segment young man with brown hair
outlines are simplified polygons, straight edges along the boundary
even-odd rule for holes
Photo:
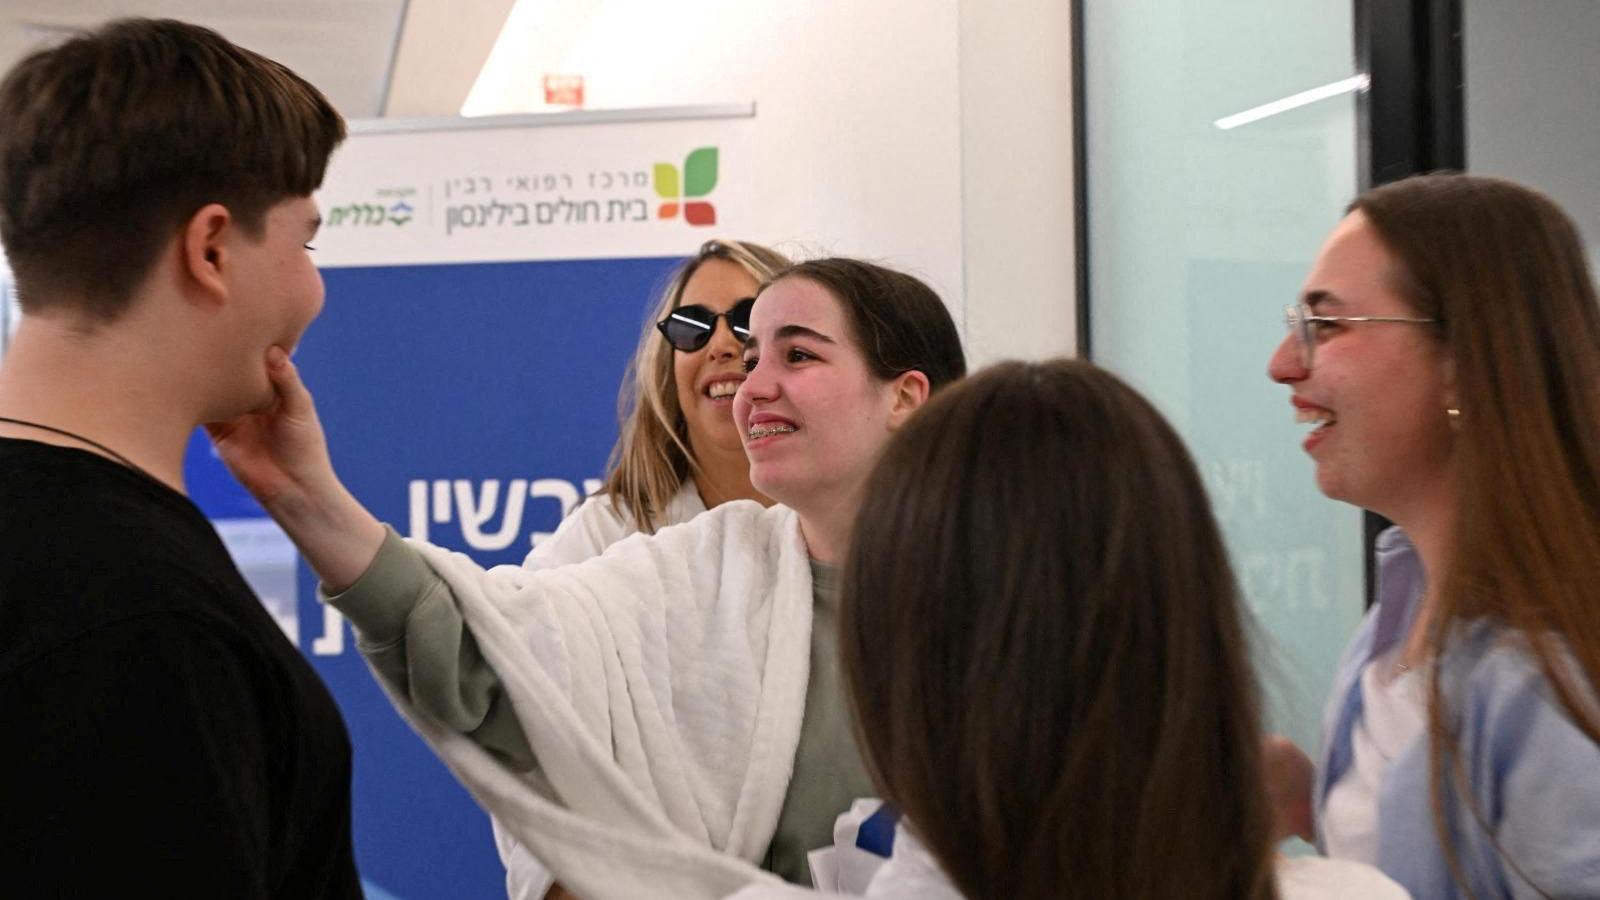
[[[8,893],[86,896],[135,890],[185,897],[360,897],[350,832],[350,748],[342,720],[327,691],[250,591],[208,522],[184,494],[182,456],[196,425],[240,415],[273,401],[266,361],[291,349],[323,303],[322,283],[305,247],[320,223],[312,195],[345,129],[340,116],[317,90],[282,66],[198,27],[170,21],[124,20],[32,55],[0,81],[0,235],[15,275],[23,319],[0,369],[0,729],[0,883]]]

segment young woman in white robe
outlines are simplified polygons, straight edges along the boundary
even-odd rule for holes
[[[279,398],[269,410],[215,427],[212,435],[229,466],[286,530],[357,630],[361,648],[400,708],[505,830],[547,864],[560,882],[582,897],[718,897],[747,883],[751,873],[737,859],[796,869],[807,850],[830,841],[832,818],[870,786],[855,748],[836,664],[836,632],[827,623],[837,610],[829,569],[843,557],[868,474],[886,441],[934,391],[965,373],[955,326],[937,295],[912,277],[863,262],[834,258],[798,264],[762,290],[753,307],[743,359],[747,375],[732,404],[755,487],[780,505],[728,502],[681,526],[623,540],[595,559],[558,569],[479,568],[461,555],[400,540],[354,500],[333,471],[312,402],[285,355],[271,352],[267,365]],[[767,859],[781,843],[786,860]]]

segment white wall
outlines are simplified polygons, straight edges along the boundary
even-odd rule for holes
[[[1600,111],[1596,105],[1600,89],[1600,2],[1592,0],[1468,0],[1463,3],[1466,144],[1468,168],[1473,172],[1509,177],[1546,191],[1576,220],[1588,247],[1591,265],[1600,264]]]
[[[980,0],[812,0],[802,3],[683,0],[668,4],[620,0],[524,0],[498,41],[466,106],[474,114],[527,111],[541,107],[543,73],[583,74],[589,109],[755,101],[758,113],[751,151],[761,172],[762,222],[805,222],[805,226],[740,237],[802,244],[813,252],[865,255],[922,274],[946,297],[966,331],[972,362],[1070,353],[1075,346],[1070,33],[1069,4],[1047,0],[1018,0],[1001,16]]]
[[[967,349],[974,366],[1003,358],[1039,358],[1073,354],[1076,348],[1075,205],[1070,4],[1059,0],[1011,0],[999,16],[992,1],[962,0],[960,7],[960,66],[964,284]]]
[[[755,102],[758,114],[746,149],[759,179],[756,197],[766,232],[727,235],[801,247],[811,252],[869,256],[920,273],[961,312],[960,146],[956,0],[886,0],[872,3],[832,0],[783,5],[722,0],[683,0],[667,4],[606,0],[570,3],[535,4],[537,15],[515,14],[488,61],[473,95],[473,112],[510,112],[524,107],[544,72],[583,74],[588,109]]]
[[[505,19],[515,5],[515,0],[407,0],[405,19],[391,64],[389,80],[380,115],[392,117],[415,117],[456,115],[495,43]]]

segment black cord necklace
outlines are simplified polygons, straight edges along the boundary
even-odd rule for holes
[[[145,477],[156,481],[150,473],[120,453],[97,441],[68,430],[46,424],[4,416],[0,416],[0,422],[29,427],[58,434],[84,443],[101,451],[116,461]]]

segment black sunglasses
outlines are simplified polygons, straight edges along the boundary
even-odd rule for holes
[[[724,313],[716,313],[700,305],[681,306],[671,311],[667,318],[657,323],[657,328],[674,349],[685,352],[698,351],[707,344],[715,331],[718,318],[725,318],[735,338],[742,343],[750,336],[749,321],[755,298],[744,298]]]

